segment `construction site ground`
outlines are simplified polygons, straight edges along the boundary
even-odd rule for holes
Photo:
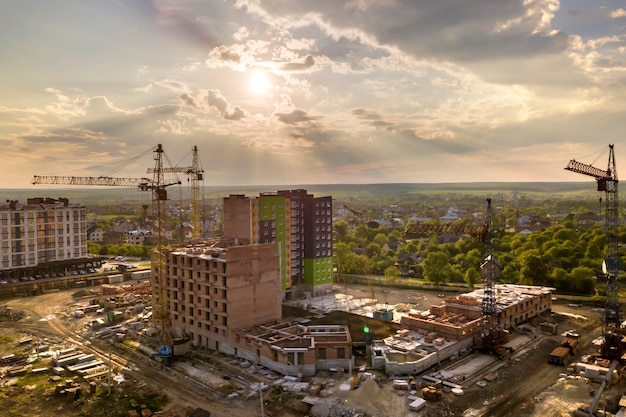
[[[286,392],[271,387],[274,380],[243,367],[233,358],[210,351],[196,351],[194,360],[178,360],[170,367],[163,367],[145,357],[128,355],[135,347],[129,343],[113,345],[85,339],[85,319],[76,319],[73,314],[77,304],[83,304],[75,289],[4,301],[12,310],[13,319],[5,316],[1,319],[0,357],[16,351],[17,341],[26,336],[52,343],[74,343],[86,349],[94,349],[104,358],[112,351],[112,362],[124,377],[124,382],[109,384],[106,378],[101,380],[97,394],[89,395],[84,390],[80,398],[55,396],[49,374],[40,377],[4,378],[0,390],[0,409],[8,410],[6,415],[31,417],[45,415],[65,417],[129,416],[132,409],[160,409],[163,416],[186,416],[189,410],[198,407],[210,410],[213,416],[253,417],[261,415],[261,403],[258,396],[233,395],[237,386],[263,383],[268,386],[264,393],[263,415],[278,417],[316,416],[320,417],[349,416],[357,415],[357,410],[368,416],[415,416],[419,417],[458,416],[472,417],[485,416],[569,416],[575,408],[587,406],[591,400],[590,392],[597,390],[599,385],[579,378],[565,377],[567,367],[548,365],[547,356],[559,343],[560,336],[549,336],[538,331],[540,321],[553,320],[558,323],[560,331],[574,329],[581,335],[580,348],[573,360],[595,351],[592,341],[601,334],[600,311],[556,302],[553,307],[555,314],[532,319],[528,327],[514,330],[512,336],[519,348],[503,359],[489,358],[488,364],[469,371],[462,371],[463,395],[456,395],[445,389],[440,401],[428,403],[422,411],[409,413],[406,398],[409,394],[392,389],[392,381],[374,371],[375,378],[361,381],[359,388],[350,390],[351,374],[339,372],[322,372],[317,378],[335,381],[332,396],[312,407],[302,402],[304,395]],[[440,303],[445,295],[437,292],[377,289],[386,304],[408,303],[425,310],[430,305]],[[625,387],[621,380],[605,391],[600,406],[614,411]],[[431,372],[451,372],[484,361],[484,354],[460,359],[466,362],[445,362]],[[334,290],[356,298],[368,298],[372,292],[368,286],[342,286]],[[386,331],[384,326],[374,332],[395,331],[397,324],[389,323]],[[328,314],[325,319],[341,320],[342,314]],[[357,328],[362,325],[353,314],[350,319]],[[489,381],[480,386],[474,380]]]

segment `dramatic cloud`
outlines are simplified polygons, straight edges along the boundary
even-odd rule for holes
[[[284,1],[280,0],[156,0],[149,2],[95,2],[50,0],[31,7],[28,2],[7,2],[0,17],[0,44],[2,92],[0,99],[0,141],[4,150],[2,181],[6,187],[28,185],[33,165],[43,174],[71,168],[97,175],[102,166],[132,158],[159,143],[175,154],[196,145],[212,173],[205,178],[219,179],[220,185],[333,182],[571,181],[577,180],[561,168],[571,158],[583,161],[612,142],[617,150],[626,148],[622,125],[626,115],[626,9],[622,1],[566,2],[555,0],[435,0]],[[127,176],[143,175],[149,162],[127,167]]]
[[[311,55],[307,55],[301,62],[292,62],[281,65],[280,68],[281,70],[289,72],[299,72],[308,70],[312,68],[315,64],[315,60]]]
[[[288,113],[275,113],[276,117],[283,123],[292,125],[305,122],[309,122],[317,119],[309,115],[302,110],[296,109]]]
[[[246,116],[244,111],[240,107],[236,106],[232,106],[227,100],[220,92],[219,90],[209,90],[207,98],[208,105],[217,109],[219,113],[224,119],[229,120],[240,120]]]

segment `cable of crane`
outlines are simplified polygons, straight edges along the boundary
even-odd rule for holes
[[[578,161],[584,160],[587,158],[595,156],[595,159],[590,163],[587,164],[590,165],[595,165],[598,160],[605,155],[604,154],[604,153],[607,148],[609,148],[608,144],[607,146],[602,147],[601,149],[597,151],[582,157],[576,158],[573,160]]]
[[[102,175],[102,177],[111,177],[115,175],[112,175],[119,171],[123,168],[127,166],[141,158],[145,157],[146,155],[151,154],[154,152],[154,147],[150,147],[150,148],[140,154],[125,161],[123,161],[118,165],[114,167],[110,170]]]

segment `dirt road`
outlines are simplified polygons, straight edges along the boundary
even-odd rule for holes
[[[209,410],[218,416],[256,417],[260,415],[260,402],[229,401],[225,398],[219,398],[209,392],[204,392],[186,378],[179,376],[166,368],[162,369],[158,366],[151,366],[146,360],[133,360],[124,371],[126,378],[132,380],[138,386],[143,386],[150,391],[158,391],[167,396],[168,401],[163,416],[184,415],[184,410],[199,407]],[[81,322],[71,317],[70,313],[74,310],[72,294],[75,291],[62,291],[12,300],[9,304],[14,312],[21,311],[25,317],[18,321],[0,322],[4,335],[14,334],[16,338],[21,334],[29,334],[36,338],[56,340],[63,340],[68,337],[81,342],[76,332],[81,326]],[[69,408],[55,415],[66,417],[84,416],[83,411]],[[95,345],[83,345],[82,349],[97,353],[105,361],[107,352]],[[21,415],[25,417],[33,417],[41,415],[37,408],[33,408],[33,413],[29,416],[27,411],[22,411]],[[289,413],[284,417],[292,417]]]
[[[537,399],[539,395],[548,391],[559,379],[560,374],[566,371],[565,367],[548,364],[547,359],[548,355],[558,344],[561,338],[559,335],[551,337],[544,335],[540,343],[535,347],[524,354],[520,360],[500,369],[497,383],[492,389],[496,394],[490,399],[485,399],[488,403],[486,407],[481,408],[480,412],[473,416],[478,417],[546,417],[546,409],[537,407],[538,403]],[[584,354],[594,353],[595,349],[591,345],[591,341],[601,334],[600,318],[597,312],[570,307],[566,305],[554,305],[552,310],[556,313],[552,317],[558,322],[560,331],[575,329],[580,333],[579,345],[585,347],[575,355],[577,360]],[[570,415],[567,406],[563,406],[564,415]],[[561,416],[560,410],[550,410],[556,412],[550,416]]]

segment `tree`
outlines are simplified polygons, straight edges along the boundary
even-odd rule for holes
[[[528,251],[521,257],[520,280],[522,284],[531,285],[548,285],[548,268],[540,256],[532,251]]]
[[[367,245],[365,249],[365,253],[366,253],[368,257],[372,258],[375,256],[380,256],[382,252],[381,244],[380,246],[379,244],[374,242]]]
[[[371,273],[379,275],[383,275],[386,268],[395,264],[395,257],[387,256],[377,256],[372,259],[373,263]]]
[[[473,290],[477,282],[478,283],[481,279],[481,275],[479,271],[478,273],[478,270],[474,268],[470,268],[466,270],[464,277],[464,281],[467,285],[469,288]]]
[[[441,251],[431,251],[423,262],[424,274],[427,280],[434,284],[437,287],[445,282],[448,275],[449,262],[447,254]]]
[[[394,229],[393,231],[389,233],[388,237],[389,241],[393,241],[396,242],[402,240],[403,236],[402,237],[402,233],[400,230]]]
[[[569,273],[564,269],[559,267],[555,267],[551,273],[552,277],[552,281],[557,289],[561,292],[565,293],[569,293],[571,290],[571,278]]]
[[[392,266],[387,267],[384,271],[384,275],[387,280],[393,282],[399,278],[400,276],[400,271],[397,267],[392,265]]]
[[[339,220],[334,223],[334,230],[338,242],[346,242],[350,229],[350,225],[344,220]]]
[[[346,273],[346,267],[348,263],[348,257],[351,252],[350,248],[346,243],[340,242],[335,245],[334,252],[336,262],[338,271],[339,274]]]
[[[373,242],[377,244],[382,247],[389,242],[389,238],[385,234],[381,233],[379,233],[374,236]]]
[[[362,275],[366,275],[370,274],[372,270],[373,264],[372,260],[370,258],[352,253],[353,257],[351,255],[349,265],[352,268],[350,273]]]
[[[419,248],[417,244],[413,241],[408,241],[407,243],[399,247],[397,253],[400,254],[414,253],[418,253]]]
[[[574,293],[581,294],[593,294],[595,285],[595,276],[594,272],[591,268],[585,267],[578,267],[571,270],[572,289]]]

